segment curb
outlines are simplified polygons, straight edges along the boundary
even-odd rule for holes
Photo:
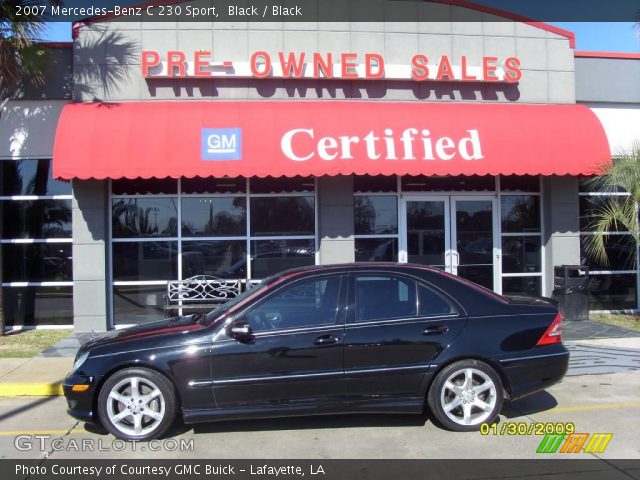
[[[63,388],[61,382],[56,382],[54,383],[0,383],[0,397],[36,396],[63,396]]]

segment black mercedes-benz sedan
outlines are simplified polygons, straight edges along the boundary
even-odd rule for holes
[[[263,417],[348,413],[423,413],[426,404],[437,424],[455,431],[477,430],[482,423],[495,421],[505,399],[514,399],[543,389],[561,380],[568,367],[569,354],[561,339],[561,315],[549,299],[504,297],[458,277],[419,265],[374,263],[308,267],[280,273],[207,314],[183,316],[115,331],[82,346],[63,387],[71,415],[86,422],[99,422],[118,438],[144,440],[162,436],[179,415],[185,423]]]

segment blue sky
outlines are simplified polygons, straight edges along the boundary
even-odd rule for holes
[[[640,37],[634,29],[634,23],[630,22],[549,22],[553,25],[574,32],[576,36],[576,50],[586,50],[640,53]],[[71,41],[71,24],[64,22],[50,22],[47,34],[47,40],[54,41]]]

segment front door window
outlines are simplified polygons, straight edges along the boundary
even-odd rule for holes
[[[309,279],[297,282],[292,285],[285,287],[248,312],[247,318],[254,332],[259,332],[272,330],[293,329],[335,324],[340,291],[341,276],[329,276]]]

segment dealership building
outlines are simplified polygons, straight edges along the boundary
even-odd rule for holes
[[[410,262],[434,266],[507,295],[553,295],[554,266],[585,264],[589,266],[591,310],[638,310],[638,266],[628,264],[629,234],[614,232],[607,236],[608,264],[588,257],[583,246],[589,234],[589,214],[604,197],[584,181],[640,137],[640,55],[576,51],[573,33],[461,1],[376,2],[379,22],[138,22],[115,17],[91,18],[73,25],[73,43],[45,43],[53,63],[44,86],[26,86],[20,99],[8,102],[0,116],[0,178],[2,300],[8,327],[73,327],[80,331],[100,331],[164,318],[167,282],[203,275],[250,284],[285,269],[305,265],[368,261]],[[395,21],[399,7],[416,21]]]

